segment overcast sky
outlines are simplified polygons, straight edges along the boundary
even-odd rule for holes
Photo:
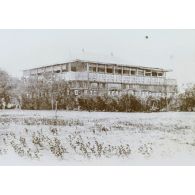
[[[0,68],[8,71],[11,75],[18,76],[22,76],[22,70],[27,68],[56,63],[57,62],[62,62],[71,56],[72,58],[84,48],[85,52],[102,54],[103,55],[110,55],[111,52],[117,57],[135,65],[150,66],[172,69],[173,71],[169,76],[176,78],[179,84],[184,83],[195,82],[195,30],[0,30]],[[145,39],[147,35],[149,39]]]

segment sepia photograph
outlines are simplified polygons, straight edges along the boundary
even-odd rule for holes
[[[127,166],[146,165],[195,165],[195,30],[183,29],[92,29],[0,29],[0,165],[63,165],[111,165]]]
[[[118,195],[175,195],[194,195],[195,155],[195,22],[194,0],[146,0],[51,0],[0,0],[0,174],[1,194],[10,195],[60,194],[77,195],[101,195],[105,194]]]

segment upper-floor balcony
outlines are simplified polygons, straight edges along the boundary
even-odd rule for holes
[[[83,81],[97,82],[112,83],[136,84],[157,85],[177,85],[176,80],[174,79],[166,79],[166,70],[156,68],[138,67],[130,67],[126,66],[118,65],[90,63],[78,62],[71,62],[73,63],[58,64],[53,66],[41,67],[36,69],[32,69],[24,71],[24,77],[26,78],[31,77],[35,77],[39,79],[45,78],[46,80],[54,77],[57,79],[62,79],[68,81],[76,81],[74,80]]]
[[[120,75],[110,74],[93,73],[87,72],[63,72],[65,73],[57,74],[57,76],[60,80],[61,79],[68,81],[76,81],[74,80],[83,81],[97,82],[114,83],[135,84],[157,85],[177,85],[177,83],[175,79],[168,79],[164,77],[160,77],[142,76],[137,76],[139,75],[133,76]]]

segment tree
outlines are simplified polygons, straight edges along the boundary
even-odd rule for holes
[[[124,112],[138,112],[143,111],[143,106],[140,99],[137,97],[133,95],[122,95],[124,96],[120,97],[118,103],[119,111]]]
[[[0,69],[0,103],[2,108],[2,102],[5,102],[7,104],[10,100],[11,84],[11,78],[8,74],[8,73]]]
[[[180,102],[180,110],[183,111],[194,111],[195,109],[195,85],[193,85],[193,86],[186,89],[184,93],[180,94],[179,98]]]
[[[58,79],[53,73],[46,73],[41,77],[43,78],[32,77],[28,79],[24,80],[22,96],[23,108],[26,109],[47,109],[45,110],[51,109],[55,109],[56,104],[58,109],[64,109],[68,108],[73,109],[75,105],[75,101],[72,101],[70,95],[68,97],[68,92],[69,86],[67,82],[63,80]]]

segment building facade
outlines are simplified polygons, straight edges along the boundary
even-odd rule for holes
[[[141,97],[146,97],[150,96],[157,97],[167,97],[174,96],[177,92],[177,83],[175,79],[168,79],[166,74],[170,71],[164,69],[138,66],[122,64],[108,63],[76,59],[65,63],[46,66],[25,70],[23,72],[24,81],[25,80],[32,78],[39,80],[44,79],[45,75],[51,75],[57,80],[62,80],[68,83],[69,89],[68,94],[72,93],[76,96],[101,96],[105,95],[112,96],[120,96],[124,94],[130,94]]]

